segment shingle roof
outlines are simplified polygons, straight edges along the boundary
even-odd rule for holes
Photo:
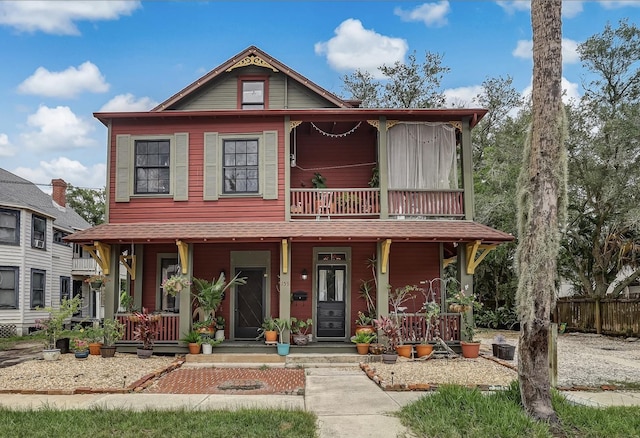
[[[126,242],[172,242],[178,239],[188,242],[221,241],[246,241],[291,239],[295,241],[357,241],[385,239],[442,242],[466,242],[480,240],[489,243],[507,242],[515,238],[511,235],[472,221],[447,220],[414,221],[394,220],[302,220],[293,222],[179,223],[145,223],[103,224],[90,229],[78,232],[67,238],[74,242],[89,242],[98,241],[115,243]]]
[[[38,188],[35,184],[12,173],[4,169],[0,168],[0,206],[29,209],[54,218],[54,226],[64,229],[68,231],[82,230],[92,226],[70,207],[61,207],[54,203],[51,197]]]

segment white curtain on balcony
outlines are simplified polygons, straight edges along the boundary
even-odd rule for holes
[[[399,122],[388,131],[387,142],[389,171],[388,180],[390,189],[454,189],[458,187],[455,128],[447,123],[409,122]]]

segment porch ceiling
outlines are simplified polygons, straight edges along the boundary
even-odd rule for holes
[[[341,241],[376,241],[386,239],[401,241],[442,242],[470,242],[479,240],[485,243],[498,243],[511,241],[515,238],[511,235],[472,221],[452,220],[414,221],[388,220],[316,220],[288,222],[263,222],[151,223],[104,224],[72,234],[64,239],[71,242],[88,243],[96,241],[111,243],[156,243],[181,241],[194,243],[205,242],[220,242],[279,241],[284,238],[293,241]]]

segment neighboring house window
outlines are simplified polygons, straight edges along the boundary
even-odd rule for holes
[[[32,247],[40,249],[46,249],[46,219],[40,216],[32,215]]]
[[[168,194],[170,191],[170,139],[165,139],[161,140],[135,140],[135,188],[134,192],[137,194]]]
[[[265,109],[265,81],[246,81],[242,81],[242,109]]]
[[[19,272],[18,267],[4,266],[0,266],[0,308],[18,309],[18,273]]]
[[[223,144],[223,154],[224,166],[223,171],[224,189],[224,193],[258,193],[259,189],[259,182],[258,139],[252,139],[250,140],[225,140]]]
[[[160,262],[161,269],[160,278],[160,284],[173,275],[178,275],[181,273],[181,269],[177,257],[171,258],[162,258]],[[167,311],[178,312],[180,299],[179,294],[175,296],[172,296],[166,293],[161,288],[162,294],[161,300],[162,304],[162,309],[160,310]]]
[[[7,244],[19,244],[19,225],[20,211],[5,209],[0,209],[0,243]]]
[[[64,246],[69,246],[69,243],[68,243],[63,240],[65,236],[66,237],[70,234],[61,230],[54,230],[53,233],[53,242],[57,244],[66,245]]]
[[[71,281],[70,277],[60,277],[60,302],[61,304],[63,300],[67,299],[67,300],[71,298],[70,294],[71,290]]]
[[[43,270],[35,269],[31,269],[31,280],[30,307],[33,309],[40,307],[41,308],[45,306],[45,286],[46,272]]]

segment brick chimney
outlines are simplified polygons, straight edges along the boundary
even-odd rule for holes
[[[53,187],[52,199],[59,205],[66,208],[66,195],[67,183],[62,179],[52,179],[51,183]]]

